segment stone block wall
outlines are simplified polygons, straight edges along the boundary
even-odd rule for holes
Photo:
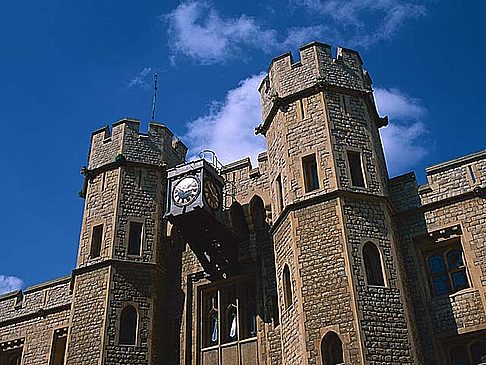
[[[23,340],[23,364],[27,365],[36,364],[43,365],[49,362],[51,347],[55,330],[68,327],[70,322],[71,295],[70,288],[70,277],[65,277],[28,288],[24,292],[20,291],[10,293],[0,296],[0,344],[6,343],[10,341]]]
[[[474,336],[474,333],[485,329],[486,304],[485,285],[486,262],[483,253],[486,240],[486,234],[484,230],[486,201],[482,186],[485,180],[486,152],[480,152],[431,167],[426,170],[428,183],[417,188],[413,175],[399,177],[391,181],[391,197],[397,210],[397,223],[400,235],[400,245],[406,262],[405,266],[407,275],[408,286],[413,297],[413,308],[419,332],[422,353],[426,364],[440,364],[447,360],[447,346],[460,339],[460,335]],[[462,248],[470,287],[448,295],[435,296],[432,290],[426,262],[427,253],[437,249],[444,248],[452,244],[459,244]]]

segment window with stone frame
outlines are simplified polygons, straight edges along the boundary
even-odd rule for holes
[[[346,151],[351,181],[352,186],[357,187],[366,187],[365,182],[363,170],[362,163],[361,153],[359,152],[349,150]]]
[[[142,244],[143,236],[143,223],[139,222],[130,222],[129,225],[128,251],[128,255],[137,256],[141,255]]]
[[[52,341],[50,358],[49,365],[64,365],[67,340],[68,327],[54,330]]]
[[[136,309],[132,305],[128,305],[123,308],[120,314],[119,330],[118,343],[121,345],[136,345],[137,332],[138,326],[138,314]]]
[[[90,246],[90,258],[96,258],[100,256],[103,236],[103,224],[98,224],[100,225],[95,225],[92,229],[91,241]]]
[[[315,154],[311,154],[302,158],[302,165],[304,178],[304,182],[305,192],[310,192],[319,189],[319,183],[317,163]]]
[[[290,270],[287,264],[285,264],[284,267],[282,275],[282,283],[283,289],[284,303],[285,309],[286,309],[292,305],[293,301],[291,278]]]
[[[17,340],[5,342],[0,344],[0,365],[21,365],[22,361],[24,339],[17,339]]]
[[[339,337],[335,332],[329,331],[324,337],[321,342],[321,357],[323,365],[344,365],[343,354],[343,349],[342,342]]]
[[[380,252],[375,244],[369,241],[364,244],[363,249],[363,258],[366,276],[366,281],[368,285],[379,286],[385,286],[385,283],[381,258]]]
[[[463,289],[470,287],[462,248],[460,242],[454,240],[451,244],[443,245],[435,250],[426,252],[425,259],[427,273],[431,287],[432,295],[437,296],[451,294]]]
[[[276,193],[278,208],[279,212],[283,210],[284,206],[284,195],[282,181],[281,175],[279,174],[276,179],[275,182],[276,189]]]
[[[238,280],[230,284],[218,287],[212,286],[202,288],[200,292],[200,303],[199,307],[200,319],[200,330],[201,358],[206,359],[218,359],[214,364],[239,364],[238,355],[242,352],[253,348],[249,343],[255,343],[254,349],[256,353],[257,319],[257,312],[255,296],[255,283],[251,280]]]
[[[447,345],[449,360],[451,365],[486,365],[486,340],[472,339],[464,341],[458,344]]]

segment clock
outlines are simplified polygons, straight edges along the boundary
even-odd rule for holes
[[[203,192],[205,201],[211,209],[216,210],[219,208],[220,204],[220,196],[219,191],[215,184],[211,179],[207,179],[204,183]]]
[[[200,192],[200,184],[199,180],[194,176],[186,176],[177,182],[174,187],[172,194],[172,198],[175,204],[180,207],[189,205],[196,199]]]

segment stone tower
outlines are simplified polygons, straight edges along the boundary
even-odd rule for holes
[[[158,335],[163,329],[164,292],[167,274],[163,264],[164,254],[161,246],[165,232],[163,217],[165,206],[166,168],[183,162],[187,149],[182,143],[174,139],[173,134],[163,125],[151,123],[147,135],[139,132],[139,120],[123,119],[109,127],[93,132],[88,164],[84,171],[86,179],[84,188],[85,204],[76,268],[73,272],[72,288],[73,292],[71,316],[65,364],[151,364],[162,363],[163,336]]]
[[[401,261],[397,253],[392,214],[387,188],[388,177],[378,128],[387,124],[387,118],[379,118],[374,102],[370,78],[362,66],[362,60],[356,51],[339,48],[334,59],[329,45],[313,43],[300,48],[300,61],[295,62],[290,53],[275,58],[270,65],[268,75],[260,85],[263,121],[256,131],[266,136],[274,224],[271,230],[274,240],[277,282],[281,315],[281,330],[283,363],[313,365],[344,362],[348,364],[383,363],[416,363],[413,335],[414,331],[409,320],[407,298],[401,275]]]

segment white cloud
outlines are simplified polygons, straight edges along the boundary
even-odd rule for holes
[[[201,64],[211,64],[223,62],[233,58],[244,56],[246,51],[252,48],[268,53],[281,52],[289,48],[293,49],[314,40],[323,40],[328,43],[340,43],[350,47],[364,47],[372,45],[380,41],[390,39],[406,21],[427,14],[424,5],[405,0],[288,0],[294,5],[294,9],[301,8],[307,10],[306,27],[288,22],[288,28],[279,32],[275,29],[262,26],[257,19],[246,15],[230,18],[223,18],[214,7],[202,0],[195,0],[181,3],[171,12],[161,17],[168,25],[169,44],[172,50],[171,58],[174,63],[178,55],[184,55]]]
[[[202,149],[210,149],[216,152],[219,159],[225,164],[249,156],[255,164],[257,154],[266,149],[264,137],[254,135],[254,127],[259,124],[261,117],[261,109],[259,95],[256,89],[265,74],[261,73],[250,77],[240,82],[238,86],[227,93],[225,100],[221,102],[213,101],[212,106],[208,114],[192,121],[187,124],[188,131],[182,138],[190,148],[189,155],[194,158]],[[417,99],[411,97],[396,89],[377,88],[374,93],[380,114],[390,116],[390,123],[387,127],[380,129],[390,174],[394,175],[405,172],[415,166],[428,152],[427,143],[424,138],[428,133],[422,120],[426,114],[426,110]]]
[[[223,102],[214,102],[209,114],[198,118],[187,125],[188,131],[182,139],[190,146],[190,155],[194,155],[207,148],[214,150],[221,161],[225,164],[249,156],[255,164],[257,154],[265,150],[265,141],[263,137],[254,135],[254,129],[261,119],[261,113],[260,100],[257,88],[265,74],[258,74],[250,77],[240,82],[238,86],[228,92]]]
[[[237,56],[240,52],[242,46],[249,47],[265,48],[276,44],[276,32],[270,29],[266,30],[257,25],[255,19],[244,15],[234,18],[223,19],[216,10],[203,0],[182,3],[170,13],[161,18],[169,23],[168,31],[170,42],[174,52],[191,57],[199,63],[206,64],[218,63]]]
[[[0,294],[6,293],[17,290],[21,289],[23,285],[23,281],[17,277],[0,275]]]
[[[150,74],[152,70],[150,67],[146,67],[130,80],[127,86],[130,88],[137,86],[141,87],[147,90],[150,86],[147,80],[148,75]]]
[[[426,114],[426,110],[420,103],[418,99],[408,96],[397,89],[387,89],[377,88],[375,91],[375,97],[378,109],[381,114],[389,116],[390,122],[388,126],[380,130],[382,138],[389,171],[392,176],[403,173],[412,168],[428,153],[427,142],[424,137],[428,134],[423,119]]]

